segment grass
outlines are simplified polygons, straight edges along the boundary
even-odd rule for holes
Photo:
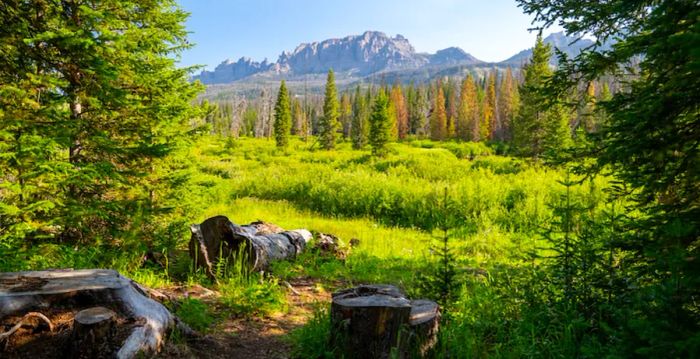
[[[0,258],[0,269],[12,270],[26,269],[108,267],[117,269],[148,286],[161,287],[185,281],[202,283],[220,290],[219,306],[231,316],[265,315],[286,310],[284,289],[277,281],[300,277],[313,277],[323,286],[332,287],[336,284],[387,283],[400,286],[413,297],[434,295],[420,290],[420,273],[430,272],[438,260],[430,250],[431,243],[438,234],[435,230],[445,217],[455,224],[451,234],[461,284],[457,301],[451,307],[441,335],[440,352],[453,357],[520,357],[557,356],[557,332],[552,331],[552,337],[529,338],[538,322],[536,317],[525,318],[522,309],[527,298],[543,294],[526,292],[537,262],[531,259],[531,253],[547,253],[547,246],[539,235],[555,215],[549,205],[562,195],[565,172],[519,159],[494,155],[495,151],[483,144],[443,143],[420,141],[392,144],[387,158],[372,158],[367,151],[352,150],[349,143],[341,143],[334,152],[315,150],[311,143],[294,139],[286,150],[278,150],[272,140],[243,138],[234,140],[204,137],[184,156],[196,166],[189,171],[191,178],[176,194],[177,207],[162,220],[175,228],[163,241],[163,250],[171,255],[167,268],[143,264],[143,253],[106,251],[98,247],[70,247],[59,244],[32,246],[11,258]],[[192,272],[185,252],[189,238],[186,223],[200,222],[214,215],[225,215],[240,225],[261,219],[288,229],[301,228],[335,235],[348,243],[352,238],[360,241],[343,261],[305,252],[292,261],[275,262],[271,268],[272,276],[244,278],[235,276],[213,283]],[[320,308],[306,326],[291,335],[297,357],[332,357],[333,349],[323,345],[328,336],[327,310]],[[572,187],[571,194],[578,198],[584,198],[596,208],[607,206],[600,199],[607,182],[601,178]],[[209,314],[198,302],[190,300],[181,304],[178,311],[191,326],[206,329],[210,324]],[[446,188],[453,204],[446,213],[436,209]]]

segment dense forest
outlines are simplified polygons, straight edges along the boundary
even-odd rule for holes
[[[227,324],[240,318],[268,320],[278,313],[299,313],[296,282],[309,280],[320,303],[304,303],[303,322],[285,334],[288,340],[273,343],[284,355],[303,358],[342,357],[329,318],[328,292],[357,283],[390,283],[413,295],[438,301],[442,315],[438,344],[430,355],[438,357],[696,357],[700,355],[700,28],[700,5],[688,0],[580,2],[573,0],[517,0],[518,4],[541,30],[557,24],[570,35],[596,38],[597,45],[614,40],[608,49],[594,47],[573,58],[555,52],[538,37],[531,59],[522,67],[412,84],[357,84],[339,91],[330,68],[323,97],[292,92],[282,80],[277,92],[263,91],[260,96],[216,102],[201,101],[202,84],[189,81],[195,68],[177,67],[177,56],[188,47],[185,12],[173,1],[5,0],[0,9],[0,272],[65,268],[113,268],[150,288],[200,288],[217,294],[207,299],[187,295],[169,299],[168,308],[190,327],[224,342],[245,340]],[[332,233],[346,243],[342,257],[307,251],[292,260],[276,262],[266,273],[245,276],[222,272],[216,280],[197,270],[187,253],[191,224],[222,213],[238,223],[262,219],[287,228],[307,228],[316,233]],[[187,352],[183,357],[242,355],[229,348]],[[174,335],[167,345],[186,348],[190,344]],[[557,67],[550,66],[551,56],[559,56]]]

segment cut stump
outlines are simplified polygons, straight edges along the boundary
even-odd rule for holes
[[[248,225],[240,226],[232,222],[226,216],[218,216],[207,219],[200,224],[191,225],[192,236],[189,245],[190,254],[196,267],[204,269],[208,276],[215,277],[223,259],[230,268],[242,263],[243,268],[239,268],[246,272],[254,272],[266,270],[272,261],[295,257],[304,249],[312,237],[311,233],[304,229],[285,231],[274,225],[262,222],[254,222]]]
[[[123,359],[136,357],[140,353],[153,353],[158,351],[164,342],[168,330],[176,326],[176,319],[163,305],[149,298],[143,288],[136,283],[113,270],[95,269],[86,270],[59,270],[0,273],[0,319],[11,316],[20,316],[30,311],[48,310],[60,307],[80,309],[98,306],[105,306],[117,311],[132,323],[127,337],[118,347],[117,353],[109,353],[111,357]],[[85,339],[99,342],[104,333],[109,332],[113,317],[106,308],[100,309],[93,308],[79,313],[75,320],[76,328],[75,339]],[[94,333],[94,338],[76,338],[80,333]]]
[[[71,338],[71,358],[107,358],[111,356],[110,348],[115,329],[116,313],[109,309],[102,307],[94,307],[92,308],[83,310],[77,313],[74,318],[73,330]]]
[[[335,345],[341,347],[346,357],[357,358],[388,358],[397,355],[401,358],[420,357],[425,356],[436,343],[439,320],[439,310],[436,303],[425,300],[410,301],[398,288],[390,285],[364,285],[334,293],[331,306],[332,337]]]

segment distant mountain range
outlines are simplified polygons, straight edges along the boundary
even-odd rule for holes
[[[228,84],[241,81],[247,82],[262,79],[288,78],[293,80],[303,76],[323,74],[331,67],[341,78],[352,79],[361,79],[370,76],[385,76],[401,79],[419,74],[426,79],[438,74],[450,74],[464,68],[519,67],[529,59],[533,49],[524,50],[502,62],[490,63],[480,60],[458,47],[451,47],[438,51],[434,54],[418,53],[406,38],[401,35],[390,37],[384,33],[375,31],[368,31],[361,35],[354,35],[341,38],[301,44],[293,51],[284,51],[275,62],[264,61],[260,62],[244,57],[236,61],[227,60],[218,65],[213,71],[203,71],[195,78],[206,84]],[[579,41],[560,32],[551,34],[545,38],[543,42],[548,43],[571,56],[577,55],[581,50],[593,45],[593,41],[584,38]],[[553,55],[553,65],[557,61]]]

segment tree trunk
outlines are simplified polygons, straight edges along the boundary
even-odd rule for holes
[[[302,229],[282,232],[281,228],[261,222],[256,222],[243,226],[238,226],[224,216],[217,216],[208,219],[199,225],[195,224],[191,226],[192,235],[189,246],[191,256],[196,267],[203,268],[210,277],[216,277],[217,273],[238,270],[245,273],[266,270],[271,261],[294,257],[304,249],[307,243],[312,237],[309,231]]]
[[[135,323],[130,333],[113,356],[122,359],[136,357],[140,352],[153,353],[158,351],[164,342],[166,332],[176,324],[176,319],[163,305],[147,297],[146,291],[136,283],[113,270],[91,269],[87,270],[58,270],[6,273],[0,273],[0,319],[7,316],[20,315],[28,311],[52,308],[75,308],[80,309],[103,305],[114,309]],[[91,321],[106,315],[96,316],[94,310],[80,315],[76,322],[79,327],[86,325]]]
[[[365,285],[333,293],[331,309],[332,337],[334,345],[341,348],[346,357],[355,358],[387,358],[396,356],[400,358],[419,357],[425,356],[436,343],[439,318],[438,304],[425,300],[409,301],[398,288],[388,285]]]
[[[107,358],[111,357],[111,343],[114,335],[115,327],[116,313],[104,307],[95,307],[78,312],[74,317],[73,330],[71,338],[71,358],[81,359],[98,358]]]

